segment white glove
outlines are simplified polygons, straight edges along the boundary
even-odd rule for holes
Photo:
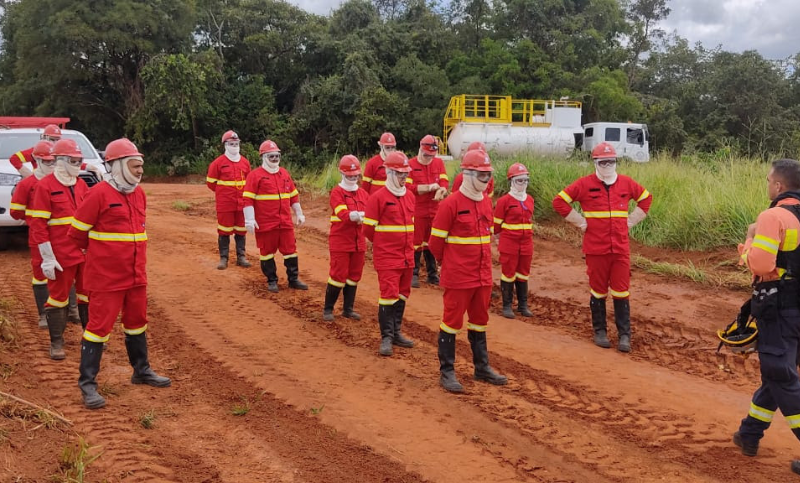
[[[579,213],[574,209],[572,209],[565,219],[568,222],[579,228],[582,232],[586,232],[587,224],[586,219]]]
[[[298,201],[290,206],[294,210],[296,218],[296,224],[298,227],[303,225],[305,222],[305,217],[304,217],[302,209]]]
[[[43,260],[41,264],[41,268],[44,274],[49,280],[56,280],[56,270],[63,271],[62,267],[57,260],[55,256],[50,242],[46,242],[38,245],[38,248]]]
[[[629,229],[635,226],[643,220],[647,215],[641,208],[637,206],[628,216],[627,224]]]
[[[434,196],[434,200],[437,201],[441,201],[445,197],[447,193],[447,189],[443,187],[438,187]]]
[[[361,224],[363,222],[363,218],[360,212],[356,211],[350,211],[349,216],[350,221]]]
[[[32,175],[33,173],[31,169],[28,164],[29,163],[24,163],[18,171],[20,175],[21,175],[23,179],[28,177]]]
[[[243,209],[245,220],[245,227],[248,233],[254,234],[256,229],[260,228],[255,219],[254,206],[245,206]]]
[[[92,173],[101,181],[105,180],[104,179],[104,173],[99,166],[88,163],[86,165],[86,171]]]

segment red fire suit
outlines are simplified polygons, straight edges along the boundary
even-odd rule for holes
[[[624,299],[629,297],[630,275],[630,253],[627,220],[630,201],[636,203],[643,211],[648,212],[653,199],[649,192],[629,177],[619,174],[616,182],[609,186],[599,179],[595,173],[577,180],[558,194],[553,201],[554,210],[565,217],[571,212],[571,202],[578,202],[586,219],[587,225],[583,240],[583,251],[586,256],[587,269],[592,297],[600,299],[606,298],[609,293],[616,299]]]
[[[127,195],[118,191],[107,182],[102,182],[94,187],[77,210],[68,235],[75,246],[86,250],[85,285],[91,295],[89,319],[83,338],[91,342],[106,342],[121,311],[124,333],[137,336],[147,330],[146,265],[147,234],[145,229],[146,217],[146,195],[140,186]]]
[[[31,163],[34,169],[38,166],[35,160],[32,155],[33,151],[33,147],[14,153],[9,159],[10,162],[15,169],[20,170],[24,163]]]
[[[260,260],[269,260],[274,258],[275,252],[279,250],[285,258],[297,257],[296,242],[292,214],[291,205],[299,201],[299,194],[291,177],[284,168],[280,167],[278,173],[272,174],[261,168],[255,169],[248,174],[244,190],[244,206],[254,206],[255,218],[259,228],[255,230],[256,239],[260,252]]]
[[[361,224],[351,221],[350,216],[351,211],[365,211],[369,194],[364,190],[360,188],[356,191],[348,191],[337,185],[330,193],[330,204],[332,211],[330,218],[329,246],[330,256],[330,267],[328,284],[341,288],[346,285],[357,286],[362,276],[366,246],[365,238]]]
[[[455,334],[461,330],[465,311],[469,316],[468,330],[484,332],[489,319],[488,314],[492,284],[491,235],[493,230],[492,203],[487,196],[478,202],[469,199],[462,192],[456,192],[441,202],[433,223],[432,231],[429,243],[429,248],[435,258],[441,262],[441,278],[440,285],[445,289],[443,297],[444,311],[440,329],[448,333]]]
[[[433,199],[436,192],[418,193],[417,186],[424,184],[437,184],[445,189],[449,188],[449,179],[443,161],[435,156],[428,165],[424,165],[415,157],[409,160],[409,164],[412,170],[409,174],[407,186],[415,196],[415,202],[414,223],[415,227],[414,236],[414,248],[418,251],[427,250],[428,240],[430,236],[432,220],[436,213],[440,202]]]
[[[380,289],[379,305],[393,305],[400,299],[407,300],[411,292],[411,280],[414,264],[413,251],[415,198],[409,190],[402,196],[396,196],[384,187],[372,194],[367,201],[363,226],[364,235],[373,243],[373,264],[378,274]]]
[[[209,189],[215,192],[217,216],[218,220],[218,234],[222,236],[230,236],[236,232],[242,235],[246,234],[243,211],[244,204],[242,195],[247,177],[251,170],[249,161],[243,157],[237,162],[232,161],[224,154],[214,160],[209,166],[206,182]]]
[[[369,195],[377,191],[384,186],[387,177],[385,168],[383,164],[384,162],[379,153],[368,160],[362,173],[362,181],[361,188],[365,190]]]
[[[10,205],[10,214],[13,219],[29,221],[25,214],[28,204],[32,202],[34,191],[38,182],[38,178],[34,175],[26,178],[19,182],[16,186],[13,193]],[[41,269],[42,258],[37,245],[33,244],[31,236],[28,240],[31,256],[31,264],[33,272],[32,285],[47,285],[47,279]]]
[[[501,265],[501,280],[505,282],[528,281],[533,252],[533,225],[534,203],[533,197],[529,195],[522,202],[514,198],[509,193],[499,199],[495,208],[494,217],[494,233],[501,236],[498,246]]]
[[[463,182],[463,173],[459,172],[455,177],[452,188],[453,193],[454,192],[458,191]],[[492,198],[494,194],[494,178],[491,178],[484,193],[486,195],[490,198]]]
[[[88,187],[82,179],[78,178],[75,185],[71,187],[62,185],[52,173],[39,180],[34,193],[33,199],[26,210],[29,224],[29,242],[35,246],[50,241],[56,259],[64,271],[56,271],[56,280],[47,280],[49,297],[44,307],[66,307],[69,302],[69,293],[73,283],[75,283],[78,304],[85,304],[89,301],[84,285],[83,269],[85,258],[83,252],[66,237],[77,207],[81,205],[88,192]]]

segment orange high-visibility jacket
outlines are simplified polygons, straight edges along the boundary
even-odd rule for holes
[[[740,245],[741,261],[746,264],[754,276],[760,277],[761,281],[767,281],[778,280],[786,271],[776,266],[778,252],[787,252],[795,250],[799,244],[800,223],[793,213],[786,209],[779,206],[784,205],[794,205],[800,203],[796,198],[786,198],[778,201],[777,205],[760,213],[757,219],[754,238],[748,238],[744,245]]]
[[[370,196],[367,202],[363,227],[364,234],[373,244],[373,264],[377,270],[414,268],[414,249],[413,245],[414,231],[414,218],[415,202],[414,195],[407,189],[405,195],[397,197],[384,187],[379,189]]]
[[[76,210],[82,203],[88,192],[88,187],[82,179],[78,178],[74,186],[68,187],[61,184],[52,173],[43,178],[37,183],[32,202],[27,206],[26,213],[29,224],[29,242],[36,245],[50,241],[55,257],[62,267],[73,266],[84,262],[85,258],[83,252],[66,236],[73,221]]]
[[[246,158],[242,157],[237,163],[232,161],[224,154],[214,160],[209,166],[206,180],[208,188],[215,192],[216,204],[216,208],[218,212],[231,212],[241,211],[244,205],[243,198],[243,193],[247,177],[251,170],[249,162]]]
[[[337,185],[330,193],[330,204],[332,211],[330,218],[329,247],[330,251],[351,252],[366,252],[366,241],[361,224],[351,221],[350,216],[351,211],[366,211],[366,206],[369,195],[366,191],[360,188],[355,191],[348,191]]]

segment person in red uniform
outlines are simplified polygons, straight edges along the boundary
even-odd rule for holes
[[[52,173],[55,167],[55,159],[52,155],[53,142],[43,140],[38,142],[33,148],[32,155],[37,167],[33,172],[34,176],[26,177],[15,186],[10,205],[10,214],[13,219],[27,221],[26,212],[28,204],[32,202],[33,194],[38,181],[47,175]],[[47,287],[47,279],[40,268],[42,260],[38,247],[29,235],[29,245],[31,256],[31,263],[33,271],[32,288],[39,318],[38,327],[44,329],[48,328],[44,307],[49,295]]]
[[[380,149],[379,153],[368,160],[364,168],[361,187],[369,194],[376,192],[385,184],[387,177],[384,166],[384,162],[388,154],[396,150],[396,141],[394,136],[391,132],[386,132],[381,135],[378,145]]]
[[[279,291],[278,284],[277,267],[274,258],[275,252],[279,250],[283,256],[289,287],[294,289],[307,290],[307,285],[299,280],[299,266],[294,227],[292,220],[292,211],[294,211],[297,226],[301,226],[306,222],[299,200],[299,194],[288,171],[279,165],[281,157],[279,146],[271,140],[266,140],[261,145],[259,151],[262,158],[262,168],[253,170],[247,177],[244,193],[244,210],[245,224],[247,231],[255,234],[260,253],[260,261],[261,269],[268,282],[268,291],[275,293]]]
[[[145,229],[146,215],[146,196],[139,184],[143,171],[143,156],[130,140],[124,138],[109,142],[105,152],[105,161],[110,164],[110,178],[94,187],[76,212],[68,233],[71,244],[86,251],[85,284],[91,295],[88,322],[83,333],[78,384],[82,394],[85,407],[92,409],[103,407],[107,401],[97,392],[96,376],[99,372],[104,343],[108,340],[114,324],[120,313],[129,361],[133,368],[131,383],[162,387],[171,386],[171,379],[155,374],[149,363],[146,331],[148,327],[146,286],[147,282],[146,265],[147,234]]]
[[[590,305],[595,344],[604,348],[612,347],[607,336],[606,313],[606,298],[610,292],[614,302],[615,320],[618,332],[618,351],[631,352],[631,340],[629,291],[630,281],[630,261],[629,230],[644,219],[652,203],[652,196],[648,191],[629,177],[616,174],[616,152],[609,143],[601,143],[591,150],[597,172],[579,179],[560,192],[553,200],[553,207],[561,216],[584,232],[583,245],[591,294]],[[574,201],[580,204],[583,214],[579,214],[571,205]],[[631,200],[638,205],[632,212],[628,212]]]
[[[380,290],[378,317],[381,339],[379,354],[383,356],[391,356],[393,352],[392,345],[407,348],[412,348],[415,344],[401,333],[402,320],[408,298],[411,292],[411,279],[413,271],[413,253],[415,200],[413,195],[406,187],[406,179],[411,169],[407,156],[398,150],[387,155],[385,165],[387,177],[385,185],[370,196],[366,207],[363,225],[364,234],[373,244],[373,263],[378,275]]]
[[[29,177],[37,167],[38,163],[33,154],[34,147],[15,153],[8,159],[12,165],[20,174],[24,178]],[[40,136],[40,140],[48,141],[54,143],[61,139],[62,135],[61,130],[57,125],[49,124],[44,129]]]
[[[217,219],[218,241],[220,260],[217,269],[222,270],[226,269],[228,264],[230,243],[230,237],[234,234],[237,260],[236,265],[243,267],[251,266],[246,257],[246,242],[243,209],[244,205],[243,194],[246,179],[251,170],[249,161],[240,154],[240,140],[236,132],[228,130],[222,137],[225,153],[216,158],[209,166],[206,180],[208,188],[215,192]]]
[[[441,204],[434,220],[429,245],[430,250],[441,264],[441,285],[444,289],[443,300],[443,313],[438,340],[438,353],[440,364],[440,383],[445,390],[456,393],[463,392],[463,387],[455,377],[456,336],[463,327],[464,313],[468,315],[468,339],[472,348],[475,379],[498,385],[507,384],[507,378],[495,372],[489,364],[486,335],[492,286],[491,240],[493,228],[493,222],[491,201],[484,194],[493,171],[490,158],[484,151],[474,150],[466,153],[462,159],[461,168],[464,175],[464,180],[459,190],[444,200]]]
[[[53,172],[39,180],[33,198],[26,211],[29,223],[29,241],[36,245],[42,258],[41,267],[43,273],[48,279],[49,296],[45,304],[45,311],[51,342],[50,357],[55,360],[65,359],[63,334],[66,327],[70,288],[75,283],[80,320],[85,326],[88,315],[87,309],[88,299],[83,287],[83,269],[85,258],[83,252],[66,237],[76,211],[89,191],[86,183],[78,177],[83,156],[76,142],[70,139],[63,139],[55,143],[52,153],[57,162]]]
[[[368,195],[358,184],[358,178],[361,172],[359,159],[352,155],[346,155],[339,161],[339,171],[341,175],[341,182],[331,191],[330,198],[331,210],[329,239],[330,261],[330,268],[323,311],[323,320],[330,321],[334,319],[333,309],[340,292],[344,292],[343,316],[357,320],[361,318],[353,309],[358,283],[362,276],[366,247],[366,243],[362,228]]]
[[[452,192],[458,191],[463,182],[463,173],[458,173],[454,179],[452,188]],[[488,152],[483,142],[475,141],[469,145],[467,151],[478,150]],[[492,178],[486,188],[485,193],[489,198],[492,198],[494,194],[494,178]]]
[[[419,272],[422,258],[424,257],[428,275],[427,282],[432,285],[439,285],[439,277],[436,261],[428,249],[432,220],[436,213],[440,202],[446,196],[449,183],[449,179],[442,159],[436,156],[438,152],[438,143],[432,135],[425,135],[420,142],[420,148],[417,156],[409,160],[411,171],[409,175],[410,182],[408,186],[415,197],[414,230],[414,268],[411,285],[414,288],[419,288]]]
[[[498,200],[494,213],[494,233],[499,239],[498,248],[501,266],[501,288],[503,307],[503,317],[515,319],[512,304],[515,286],[518,303],[517,312],[526,317],[532,316],[528,306],[528,282],[533,252],[533,226],[534,200],[527,192],[529,173],[526,167],[518,162],[509,167],[507,175],[510,185],[510,191]]]

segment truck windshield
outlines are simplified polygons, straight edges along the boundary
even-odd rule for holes
[[[25,150],[34,146],[40,139],[39,133],[33,132],[28,132],[24,133],[11,130],[4,131],[0,130],[0,159],[8,159],[16,152]],[[84,154],[84,159],[97,159],[94,150],[89,144],[85,137],[70,133],[64,133],[64,137],[75,140]]]
[[[644,130],[640,128],[627,128],[627,143],[632,144],[643,145],[645,139]]]

